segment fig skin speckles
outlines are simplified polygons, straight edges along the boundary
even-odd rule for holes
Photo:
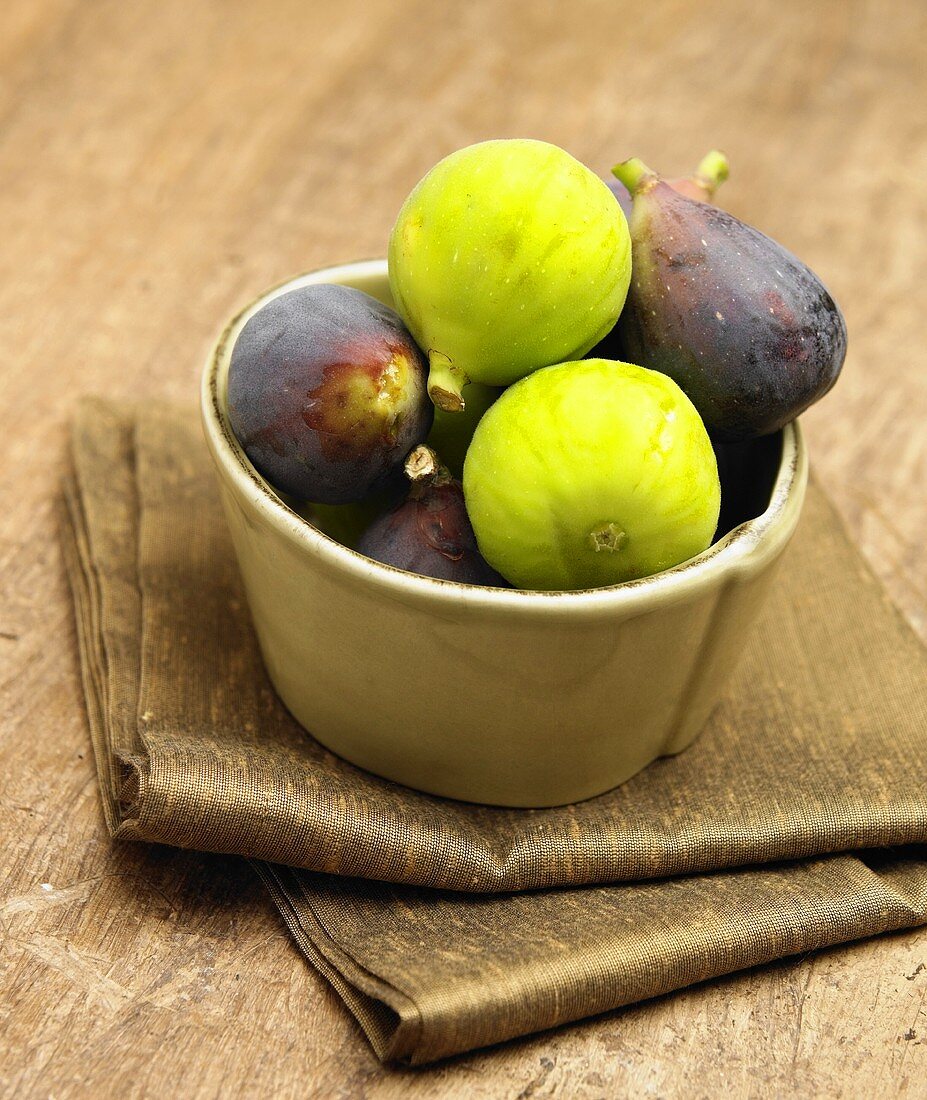
[[[255,468],[277,489],[301,499],[332,505],[360,501],[385,483],[411,450],[428,435],[434,413],[426,392],[427,364],[396,312],[359,290],[339,285],[316,284],[290,291],[271,300],[246,322],[233,348],[228,381],[228,411],[233,430]]]
[[[626,307],[607,343],[627,360],[668,375],[677,382],[693,402],[713,437],[727,442],[747,439],[777,431],[826,393],[835,382],[845,359],[848,333],[841,312],[817,276],[797,258],[762,233],[720,209],[681,195],[635,160],[615,169],[635,197],[632,218],[633,275]]]

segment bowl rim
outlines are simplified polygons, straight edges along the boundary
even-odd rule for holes
[[[807,449],[797,420],[782,428],[781,457],[767,508],[759,515],[740,524],[700,554],[658,574],[601,588],[553,591],[494,588],[420,576],[377,562],[337,541],[292,509],[253,467],[233,434],[225,405],[225,384],[231,351],[242,327],[256,311],[278,295],[315,283],[369,283],[387,278],[387,260],[369,259],[321,267],[290,278],[266,290],[237,312],[225,325],[210,351],[201,380],[201,414],[206,440],[218,470],[239,497],[245,498],[277,531],[302,550],[357,583],[365,583],[399,596],[463,607],[548,614],[555,609],[572,615],[608,611],[631,614],[696,594],[756,568],[777,556],[793,533],[801,509],[808,472]]]

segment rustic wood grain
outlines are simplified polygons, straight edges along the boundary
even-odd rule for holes
[[[920,2],[673,1],[650,4],[320,0],[164,0],[156,5],[112,0],[10,0],[0,12],[0,347],[4,348],[0,410],[0,708],[2,887],[0,894],[0,1090],[11,1096],[597,1097],[602,1096],[927,1095],[927,931],[896,936],[745,973],[583,1024],[415,1072],[379,1067],[342,1005],[294,951],[269,903],[242,862],[156,848],[112,847],[104,832],[80,698],[70,613],[55,534],[54,508],[67,419],[80,392],[195,401],[198,371],[212,334],[237,303],[288,274],[335,260],[382,254],[390,222],[410,185],[444,152],[485,136],[534,135],[560,143],[599,170],[632,153],[674,172],[688,169],[710,145],[725,147],[734,165],[725,205],[781,239],[818,269],[846,310],[852,351],[840,386],[806,418],[814,464],[874,566],[919,633],[927,638],[924,543],[927,538],[927,373],[923,365],[924,268],[927,263],[927,8]]]

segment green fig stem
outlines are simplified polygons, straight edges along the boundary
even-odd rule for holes
[[[703,186],[711,198],[717,189],[729,176],[729,163],[725,154],[718,150],[712,150],[701,161],[696,169],[693,178]]]
[[[460,412],[464,410],[465,404],[462,392],[470,378],[445,355],[432,349],[429,354],[428,392],[434,404],[446,412]]]
[[[612,174],[621,181],[632,196],[637,192],[647,183],[658,178],[656,174],[650,169],[638,158],[632,158],[612,167]]]

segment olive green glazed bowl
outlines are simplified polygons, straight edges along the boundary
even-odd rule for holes
[[[336,542],[297,514],[252,467],[231,431],[226,410],[227,375],[232,347],[245,321],[273,296],[319,281],[351,285],[391,304],[385,260],[335,266],[293,279],[255,300],[227,325],[208,360],[202,382],[202,416],[224,509],[267,671],[285,706],[314,737],[336,754],[378,775],[433,794],[482,803],[519,807],[543,807],[584,800],[622,783],[659,756],[676,753],[691,744],[719,700],[798,520],[807,480],[807,456],[798,424],[757,442],[718,450],[724,500],[718,539],[703,554],[658,575],[604,589],[553,593],[483,588],[425,578],[381,565]]]

